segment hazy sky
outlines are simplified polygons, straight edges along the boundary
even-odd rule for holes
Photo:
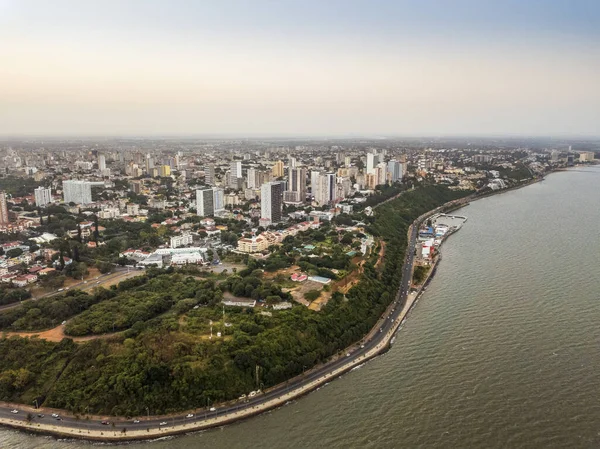
[[[184,135],[197,134],[278,135],[440,135],[455,134],[568,135],[600,135],[600,0],[569,0],[297,0],[260,1],[106,0],[0,0],[0,135]]]

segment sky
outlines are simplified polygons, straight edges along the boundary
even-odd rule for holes
[[[236,136],[446,136],[455,135],[600,136],[600,1],[596,0],[214,0],[197,1],[171,0],[0,0],[0,136],[34,135],[153,136],[231,135]]]

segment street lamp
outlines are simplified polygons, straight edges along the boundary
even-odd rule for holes
[[[150,408],[146,407],[145,408],[147,412],[147,419],[149,422],[149,409]]]

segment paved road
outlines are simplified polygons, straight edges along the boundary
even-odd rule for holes
[[[78,289],[84,291],[90,290],[96,287],[122,275],[128,271],[127,267],[116,267],[114,272],[100,275],[96,278],[89,279],[69,286],[68,290]],[[36,298],[32,298],[24,301],[2,306],[0,306],[0,312],[6,310],[18,307],[25,303],[61,294],[64,294],[67,289],[62,290],[64,291],[55,291],[47,293]],[[141,270],[129,269],[131,271],[139,271],[141,274]]]
[[[402,279],[396,297],[365,341],[346,350],[349,355],[343,355],[325,364],[316,367],[304,374],[272,388],[245,401],[240,401],[219,406],[213,411],[206,410],[205,404],[199,404],[199,412],[192,418],[187,418],[183,415],[164,417],[139,417],[140,423],[134,424],[132,420],[125,420],[106,417],[113,424],[103,425],[98,417],[88,420],[65,416],[59,422],[50,416],[52,411],[44,410],[44,418],[37,417],[34,410],[33,424],[37,422],[51,424],[70,429],[80,429],[84,434],[88,430],[121,432],[124,427],[128,430],[139,430],[163,428],[167,431],[170,427],[189,422],[200,421],[248,409],[256,409],[258,405],[279,398],[283,395],[324,377],[345,366],[353,366],[370,351],[390,338],[390,333],[394,328],[395,322],[399,317],[407,297],[411,276],[418,225],[425,215],[420,217],[411,228],[406,256],[402,271]],[[12,407],[0,407],[0,418],[7,418],[15,420],[26,421],[27,412],[17,406],[18,414],[11,414]],[[160,422],[167,422],[162,427]]]

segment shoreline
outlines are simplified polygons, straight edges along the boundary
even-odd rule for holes
[[[402,298],[404,277],[400,283],[395,299],[389,304],[384,313],[365,337],[341,352],[347,353],[348,360],[343,356],[333,358],[324,365],[315,367],[304,374],[272,387],[256,397],[256,406],[236,406],[236,400],[224,404],[233,406],[233,410],[227,411],[221,416],[208,417],[201,413],[203,419],[198,421],[199,415],[194,419],[175,424],[175,415],[152,416],[152,420],[163,420],[170,423],[156,428],[156,424],[151,425],[155,428],[146,427],[143,419],[137,428],[131,427],[125,432],[119,428],[106,428],[101,430],[81,429],[85,423],[100,421],[103,417],[90,415],[89,420],[73,418],[77,419],[78,425],[57,426],[52,423],[35,421],[31,424],[23,420],[0,417],[0,425],[26,432],[52,436],[60,438],[69,438],[112,443],[152,440],[164,437],[198,432],[243,420],[280,407],[317,389],[370,360],[388,351],[395,339],[395,335],[433,278],[437,270],[437,264],[443,259],[440,251],[426,278],[416,291],[408,294],[399,311],[391,323],[387,322],[396,306]],[[481,195],[473,194],[458,200],[448,202],[416,218],[408,228],[407,233],[409,238],[402,271],[406,269],[409,262],[411,282],[414,265],[409,250],[414,254],[415,246],[414,238],[419,225],[431,215],[441,212],[445,213],[467,206],[470,202],[531,185],[544,180],[545,176],[509,188],[491,192]],[[64,410],[36,409],[18,404],[2,403],[3,407],[16,408],[22,413],[32,413],[34,416],[41,411],[48,414],[52,412],[64,413]],[[382,321],[385,325],[392,324],[380,340],[363,352],[364,344],[377,335],[377,329],[382,330]],[[311,379],[313,370],[317,372],[322,369],[327,370],[324,374]],[[290,390],[289,383],[299,384]],[[363,353],[351,357],[350,353]],[[554,170],[547,175],[564,170]],[[120,425],[126,421],[115,421]],[[356,349],[359,344],[361,349]]]

